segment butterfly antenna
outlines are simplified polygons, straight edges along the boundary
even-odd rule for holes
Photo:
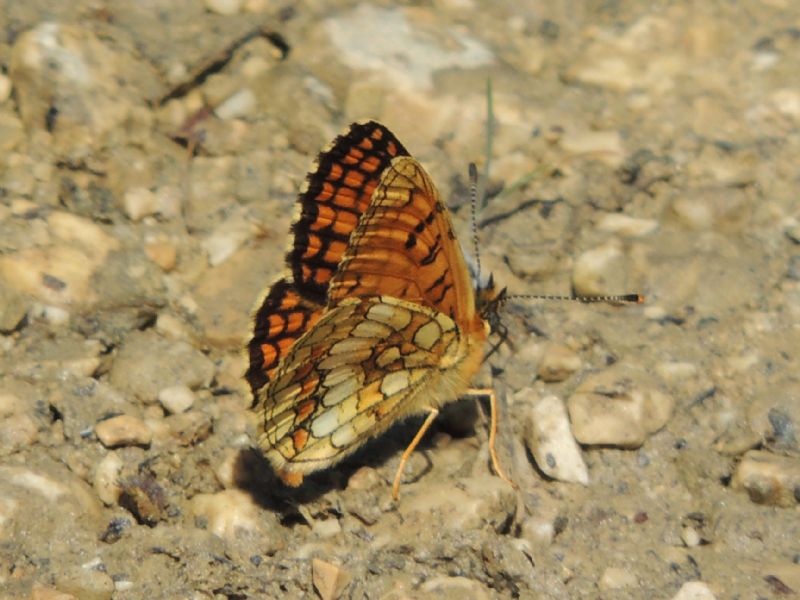
[[[630,303],[641,304],[645,302],[644,294],[632,293],[631,294],[611,295],[584,295],[580,294],[564,295],[542,295],[522,294],[508,295],[497,299],[498,305],[502,305],[511,300],[525,299],[530,300],[545,300],[568,301],[575,301],[583,303]]]
[[[476,282],[479,287],[481,284],[481,268],[478,236],[477,223],[477,209],[478,187],[478,175],[475,163],[469,163],[470,206],[471,216],[471,225],[473,246],[476,265]]]

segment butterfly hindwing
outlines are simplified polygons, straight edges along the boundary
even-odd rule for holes
[[[435,405],[450,398],[450,387],[464,383],[450,381],[457,369],[442,369],[444,364],[453,367],[466,357],[464,342],[453,320],[443,313],[391,297],[374,297],[365,299],[350,298],[331,309],[293,346],[260,397],[265,413],[265,421],[260,443],[279,473],[308,473],[336,462],[404,416],[419,411],[420,404]]]

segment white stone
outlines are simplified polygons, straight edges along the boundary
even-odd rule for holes
[[[260,532],[259,519],[259,513],[261,509],[254,501],[252,495],[240,489],[230,489],[211,494],[196,494],[190,502],[191,510],[195,517],[203,517],[207,522],[209,531],[221,538],[230,541],[236,540],[239,536],[250,537],[256,536]]]
[[[597,221],[597,228],[602,231],[613,233],[630,237],[642,237],[654,231],[658,226],[658,222],[653,219],[642,219],[619,213],[606,213]]]
[[[96,492],[101,501],[108,506],[116,504],[121,492],[121,488],[119,478],[124,463],[117,453],[112,451],[107,454],[96,466],[93,483]]]
[[[672,597],[672,600],[717,600],[714,594],[707,584],[699,581],[691,581],[683,584],[682,586],[675,596]]]
[[[312,530],[318,537],[323,538],[331,537],[338,534],[342,531],[341,525],[337,518],[331,518],[327,519],[318,519],[313,522]]]
[[[202,243],[208,255],[208,261],[211,266],[218,266],[229,258],[249,239],[257,232],[254,225],[248,218],[246,209],[241,208],[232,211],[228,218],[213,231]]]
[[[561,399],[554,395],[549,395],[537,401],[533,406],[529,414],[525,432],[525,440],[540,469],[548,476],[561,481],[580,483],[586,486],[589,481],[587,469],[571,430],[567,412]],[[533,390],[521,390],[527,396],[533,394]]]
[[[254,92],[249,88],[242,88],[230,96],[216,107],[214,111],[218,118],[225,120],[251,116],[257,110],[257,99]]]
[[[157,202],[155,194],[149,189],[142,187],[136,187],[126,191],[123,198],[123,208],[127,216],[134,221],[138,221],[147,216],[154,215],[157,211]]]
[[[625,272],[625,261],[618,241],[612,239],[601,246],[583,252],[575,261],[572,276],[572,282],[576,293],[584,295],[602,295],[616,293],[623,288]]]
[[[697,530],[692,527],[683,527],[681,531],[681,538],[685,545],[689,548],[693,548],[699,546],[702,541],[701,537]]]
[[[195,400],[194,394],[188,386],[182,385],[176,385],[161,389],[158,394],[158,400],[167,412],[171,414],[176,414],[185,412],[192,406]]]
[[[636,576],[624,568],[616,567],[607,567],[604,571],[600,579],[598,588],[602,591],[607,591],[625,588],[630,588],[638,586],[638,582]]]

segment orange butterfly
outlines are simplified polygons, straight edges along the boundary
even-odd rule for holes
[[[249,344],[250,365],[246,375],[264,419],[258,443],[285,484],[299,486],[304,475],[333,465],[402,418],[427,412],[426,420],[402,456],[392,489],[396,499],[405,462],[444,404],[464,394],[480,366],[489,329],[488,313],[497,294],[490,288],[476,295],[447,210],[428,175],[387,128],[375,122],[355,123],[322,154],[299,199],[300,215],[293,226],[294,244],[286,259],[292,274],[274,284],[256,312],[254,334]],[[495,453],[496,401],[491,391],[479,390],[491,396],[490,454],[496,474],[511,483],[500,467]]]

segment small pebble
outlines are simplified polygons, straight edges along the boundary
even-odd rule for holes
[[[206,0],[205,3],[207,9],[211,12],[228,16],[238,14],[241,10],[243,4],[243,0]]]
[[[716,597],[707,584],[697,581],[691,581],[683,584],[682,586],[675,596],[672,597],[672,600],[716,600]]]
[[[181,446],[193,446],[207,439],[211,433],[212,429],[212,422],[210,417],[203,412],[195,410],[188,412],[172,415],[166,418],[165,421],[173,437]]]
[[[542,380],[548,382],[557,382],[562,381],[581,368],[582,363],[580,357],[570,348],[562,344],[556,343],[548,343],[545,347],[543,351],[542,357],[537,367],[537,376]]]
[[[157,396],[158,400],[166,411],[171,414],[177,414],[185,412],[194,405],[195,396],[191,389],[187,386],[183,385],[176,385],[164,388],[160,390]]]
[[[158,188],[155,192],[155,201],[158,214],[165,218],[170,219],[180,216],[183,203],[183,192],[178,186],[165,186]]]
[[[633,369],[621,365],[587,378],[566,402],[575,437],[581,444],[606,445],[628,448],[637,448],[643,444],[646,437],[662,428],[670,418],[674,404],[672,397],[654,388],[645,375]]]
[[[221,103],[214,111],[218,118],[225,120],[251,116],[257,110],[257,100],[253,91],[249,88],[243,88],[236,92]]]
[[[36,582],[33,586],[30,596],[30,600],[79,600],[78,597],[70,593],[59,590],[55,588],[44,586]]]
[[[605,592],[625,588],[632,588],[638,586],[638,581],[635,575],[624,568],[614,567],[607,567],[604,571],[600,579],[598,586],[601,592]]]
[[[327,519],[316,519],[313,524],[312,530],[319,538],[326,538],[334,536],[341,532],[342,528],[337,518],[329,518]]]
[[[314,587],[322,600],[337,600],[342,594],[352,578],[348,572],[340,567],[329,562],[314,558],[312,561],[312,579]]]
[[[119,498],[121,489],[119,478],[124,463],[117,453],[112,451],[107,454],[97,465],[95,471],[93,484],[96,492],[101,501],[108,506],[116,504]]]
[[[555,536],[555,528],[552,519],[535,516],[530,516],[525,519],[521,528],[521,536],[537,547],[545,547],[551,544]]]
[[[607,213],[598,220],[597,225],[598,230],[621,235],[628,237],[641,237],[653,232],[658,226],[658,221],[651,219],[645,219],[632,217],[621,213]]]
[[[584,252],[575,259],[572,275],[572,283],[576,293],[586,295],[602,295],[616,293],[624,288],[625,262],[619,243],[613,239],[599,247]]]
[[[692,527],[682,527],[681,534],[681,538],[683,542],[687,548],[693,548],[699,546],[702,541],[701,537],[697,530]]]
[[[128,415],[121,415],[101,421],[95,425],[95,432],[98,438],[105,447],[110,448],[122,446],[148,446],[152,439],[152,434],[150,430],[141,419]]]
[[[57,574],[55,582],[57,589],[73,594],[82,600],[110,600],[114,591],[114,584],[112,578],[106,573],[96,568],[70,567],[65,571]]]
[[[561,399],[554,395],[549,395],[535,402],[529,414],[525,430],[525,442],[535,459],[538,467],[547,475],[557,480],[588,485],[588,472],[579,448],[572,433],[564,404]],[[527,396],[532,394],[532,390],[523,390]]]
[[[255,535],[260,533],[259,514],[262,509],[255,503],[251,494],[239,489],[231,489],[209,494],[196,494],[190,502],[192,514],[197,518],[204,519],[210,532],[225,540],[233,541],[242,533]]]
[[[776,455],[766,451],[752,450],[746,453],[737,467],[732,480],[732,488],[746,491],[754,503],[787,507],[796,506],[800,500],[800,458]]]
[[[165,272],[170,272],[175,268],[177,261],[177,249],[173,243],[166,241],[154,241],[145,244],[144,248],[145,254]]]
[[[382,483],[382,478],[376,469],[367,466],[363,466],[356,470],[349,478],[347,486],[348,489],[361,491],[370,489],[381,483]]]
[[[147,216],[154,215],[157,211],[157,203],[155,194],[149,189],[142,187],[135,187],[126,191],[123,197],[123,208],[125,213],[132,221],[136,222]]]
[[[565,152],[579,156],[586,155],[602,162],[613,168],[621,166],[624,159],[625,153],[620,134],[615,131],[588,131],[584,132],[567,132],[561,140],[561,145]]]

